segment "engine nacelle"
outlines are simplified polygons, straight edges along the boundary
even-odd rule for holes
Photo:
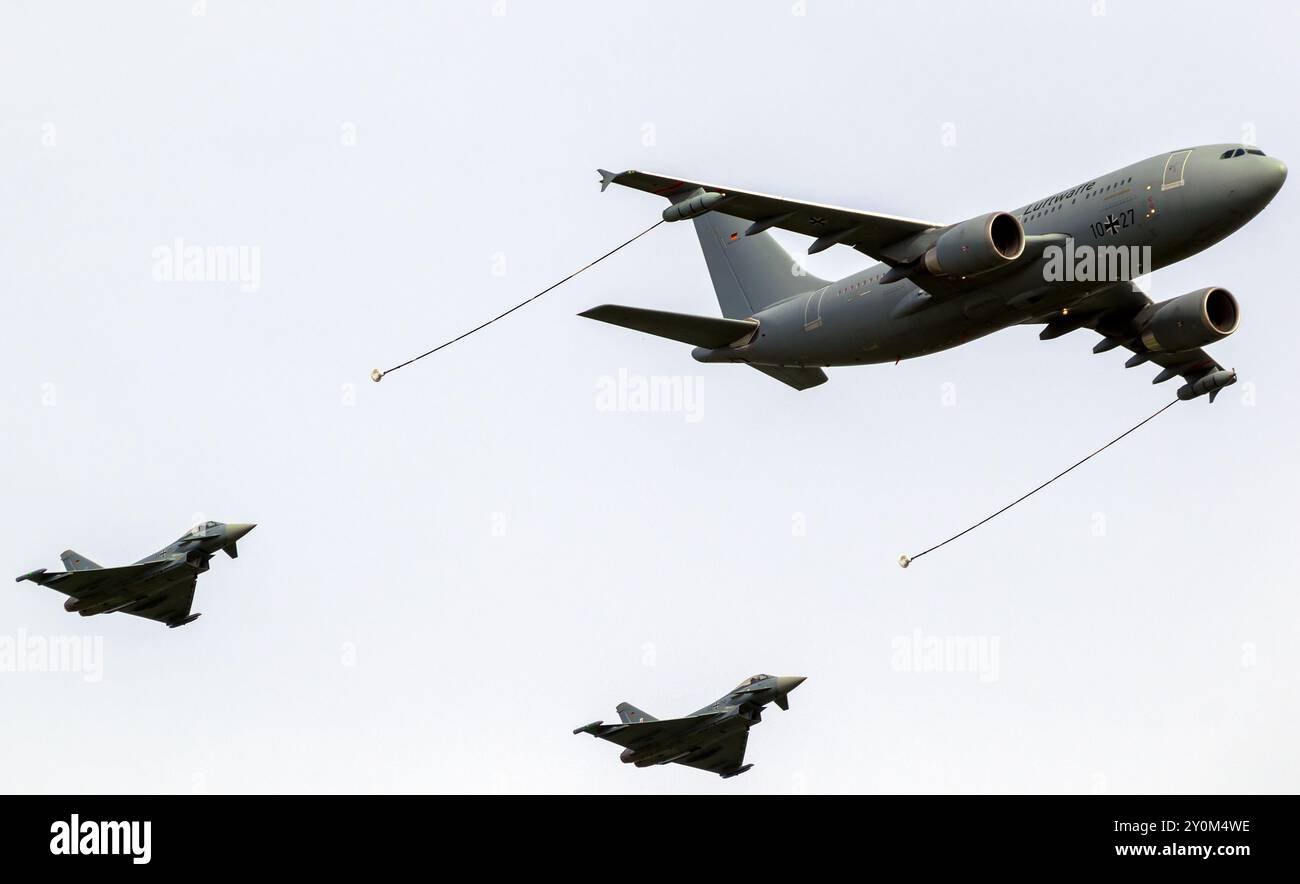
[[[944,232],[924,256],[924,265],[929,272],[937,276],[970,276],[993,270],[1019,258],[1025,247],[1025,234],[1020,221],[1014,216],[1005,212],[995,212],[954,225]]]
[[[1199,348],[1225,338],[1236,330],[1239,322],[1239,308],[1236,300],[1228,290],[1216,287],[1208,287],[1169,300],[1156,305],[1154,311],[1142,327],[1141,340],[1148,350],[1174,352]]]

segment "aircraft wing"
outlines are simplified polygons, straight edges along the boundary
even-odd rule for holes
[[[672,740],[698,728],[715,718],[720,717],[721,713],[709,713],[707,714],[675,719],[653,720],[614,725],[595,724],[579,729],[574,733],[588,732],[598,737],[628,748],[640,748],[653,743]]]
[[[185,619],[190,613],[196,589],[197,577],[193,575],[183,582],[175,584],[164,590],[154,599],[150,599],[141,606],[134,609],[124,608],[122,612],[170,625]]]
[[[141,576],[157,566],[158,562],[145,562],[113,568],[100,568],[62,572],[48,572],[43,569],[19,576],[16,581],[29,580],[75,598],[81,598],[112,584],[123,583],[135,577]]]
[[[816,238],[827,247],[832,244],[848,245],[878,260],[893,263],[914,258],[891,253],[889,246],[901,243],[927,231],[944,228],[945,224],[801,201],[728,187],[633,170],[616,173],[601,170],[602,190],[613,183],[672,199],[699,189],[707,192],[724,194],[725,199],[716,204],[716,208],[727,215],[751,221],[750,232],[758,232],[774,227]],[[820,251],[817,243],[811,251]],[[822,240],[830,236],[834,241]]]
[[[807,202],[634,170],[617,173],[600,170],[602,190],[612,183],[679,201],[698,190],[722,196],[711,208],[724,215],[753,222],[749,225],[739,224],[732,234],[734,239],[773,228],[783,229],[816,238],[808,250],[812,255],[834,245],[846,245],[898,270],[931,296],[952,297],[984,287],[1041,259],[1047,246],[1064,244],[1067,236],[1057,233],[1026,235],[1020,256],[1004,265],[970,277],[947,277],[915,272],[922,257],[950,225],[934,222]]]
[[[676,763],[719,774],[726,774],[737,770],[742,765],[747,746],[748,730],[746,729],[735,734],[718,743],[697,751],[682,759],[678,759]]]
[[[1106,338],[1106,342],[1098,345],[1096,352],[1122,347],[1135,354],[1147,354],[1148,361],[1162,369],[1152,383],[1161,383],[1179,375],[1189,384],[1214,371],[1222,371],[1223,367],[1201,348],[1171,352],[1162,351],[1148,352],[1141,343],[1137,327],[1138,319],[1153,303],[1146,293],[1129,281],[1106,288],[1071,308],[1068,325],[1055,329],[1050,322],[1040,338],[1049,339],[1077,327],[1089,328]],[[1210,394],[1211,403],[1217,394],[1217,390]]]

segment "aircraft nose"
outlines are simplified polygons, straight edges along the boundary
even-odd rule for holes
[[[1278,189],[1285,182],[1288,171],[1286,164],[1276,158],[1269,158],[1274,165]]]
[[[783,695],[787,694],[805,681],[807,677],[797,676],[777,677],[777,692]]]
[[[1287,176],[1287,167],[1283,162],[1273,157],[1248,156],[1241,159],[1253,161],[1248,164],[1243,163],[1240,168],[1246,179],[1243,183],[1241,189],[1251,203],[1261,208],[1269,202],[1280,190]]]
[[[244,536],[256,527],[256,523],[231,523],[226,526],[227,540],[232,541],[236,541]]]
[[[775,692],[776,693],[775,700],[776,705],[784,711],[788,711],[789,707],[788,694],[805,680],[805,677],[799,676],[787,677],[777,677]]]

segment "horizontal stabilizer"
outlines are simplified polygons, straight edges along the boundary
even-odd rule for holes
[[[769,376],[798,390],[803,390],[823,384],[829,379],[826,374],[821,368],[805,368],[755,365],[751,366]]]
[[[751,334],[759,326],[757,321],[693,315],[617,305],[600,305],[578,315],[645,333],[709,349],[725,347]]]

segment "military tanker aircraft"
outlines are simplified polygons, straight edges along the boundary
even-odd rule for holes
[[[798,676],[776,677],[760,673],[748,678],[722,698],[684,718],[659,720],[625,701],[616,707],[622,724],[608,724],[598,721],[574,730],[574,734],[587,733],[625,747],[619,759],[640,767],[677,763],[718,774],[725,780],[750,770],[753,764],[743,764],[749,729],[760,721],[763,706],[774,701],[781,710],[789,710],[788,694],[806,679]]]
[[[826,382],[825,367],[892,362],[938,352],[1017,324],[1041,324],[1044,341],[1086,327],[1101,335],[1094,354],[1121,347],[1131,351],[1128,368],[1150,361],[1161,369],[1154,384],[1181,376],[1180,400],[1215,395],[1237,379],[1201,349],[1232,334],[1239,322],[1238,300],[1225,288],[1212,285],[1154,304],[1132,279],[1196,254],[1241,228],[1279,192],[1288,171],[1282,162],[1249,145],[1219,144],[1174,150],[1082,182],[1011,211],[995,211],[952,225],[810,203],[652,173],[599,171],[602,190],[614,183],[668,198],[664,221],[693,220],[720,305],[722,318],[615,305],[597,306],[579,315],[693,345],[696,361],[744,363],[800,391]],[[843,244],[878,260],[879,264],[835,282],[811,276],[771,237],[772,227],[813,237],[809,255]]]
[[[191,612],[198,574],[209,570],[209,559],[219,551],[225,551],[232,559],[238,556],[237,542],[254,528],[255,524],[230,524],[208,521],[195,526],[187,533],[158,552],[130,565],[105,568],[73,550],[64,551],[61,557],[67,572],[48,572],[43,568],[21,575],[16,581],[31,581],[68,595],[64,610],[87,616],[116,612],[123,612],[163,623],[172,628],[194,622],[201,614]]]

